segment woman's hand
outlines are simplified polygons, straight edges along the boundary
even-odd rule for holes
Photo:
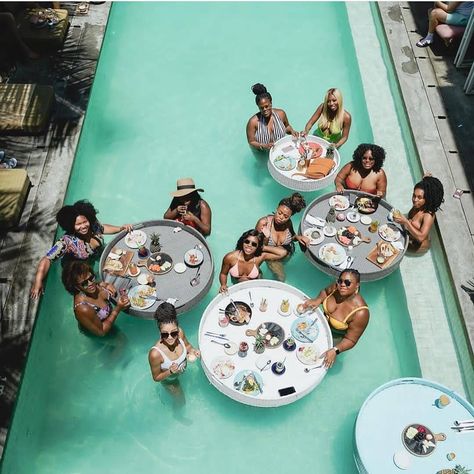
[[[197,358],[200,358],[201,356],[201,355],[200,351],[194,348],[191,348],[188,352],[188,354],[192,354],[193,355]]]
[[[184,216],[186,214],[187,210],[187,206],[185,205],[178,205],[176,209],[179,215]]]
[[[173,362],[170,367],[169,369],[171,373],[171,374],[175,374],[179,372],[180,371],[179,368],[178,364],[177,364],[174,362]]]
[[[324,366],[328,369],[332,367],[335,361],[337,355],[335,350],[334,348],[330,348],[330,349],[323,353],[324,359]]]
[[[30,291],[30,298],[34,299],[38,299],[40,296],[44,294],[44,289],[42,281],[38,283],[36,283],[35,282]]]
[[[393,216],[393,219],[395,222],[404,226],[408,221],[408,219],[402,214],[398,215],[400,216]]]
[[[123,224],[120,228],[121,231],[126,230],[128,234],[129,233],[133,231],[133,226],[130,224]]]
[[[336,186],[336,192],[341,193],[343,193],[345,190],[344,186],[340,183],[337,183]]]
[[[306,299],[308,300],[304,301],[303,306],[305,309],[310,308],[315,308],[318,306],[316,297],[312,299]]]
[[[129,307],[130,305],[130,301],[128,297],[129,296],[124,295],[122,297],[121,295],[117,303],[117,307],[121,310],[120,311]]]
[[[310,242],[310,240],[308,237],[300,235],[295,235],[295,238],[298,242],[306,247],[308,247]]]
[[[219,289],[219,293],[226,293],[228,292],[228,288],[226,284],[222,284],[224,285],[221,285]]]
[[[191,212],[190,211],[186,211],[183,216],[183,219],[190,222],[195,222],[197,221],[197,217]]]

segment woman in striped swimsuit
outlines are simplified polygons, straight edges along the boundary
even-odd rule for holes
[[[276,109],[272,108],[272,97],[267,91],[266,87],[262,84],[258,83],[252,86],[252,90],[256,96],[255,101],[260,111],[249,119],[247,126],[247,139],[249,144],[253,147],[261,151],[270,149],[276,141],[282,138],[287,134],[297,135],[297,132],[290,126],[286,113],[281,109]]]

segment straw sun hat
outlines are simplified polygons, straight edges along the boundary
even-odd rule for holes
[[[196,189],[194,181],[192,178],[182,178],[177,180],[177,190],[174,192],[170,192],[171,196],[176,197],[181,197],[190,194],[195,191],[202,192],[204,192],[204,190],[200,188]]]

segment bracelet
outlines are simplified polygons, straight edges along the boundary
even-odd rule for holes
[[[336,354],[337,355],[341,354],[340,353],[340,350],[335,346],[333,347],[332,346],[332,350],[333,348]]]

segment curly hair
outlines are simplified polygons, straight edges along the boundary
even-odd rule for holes
[[[352,168],[358,171],[362,170],[363,168],[362,162],[363,156],[368,150],[370,150],[375,161],[373,168],[372,168],[374,172],[378,172],[383,166],[386,154],[384,149],[377,145],[373,144],[369,144],[363,143],[358,146],[355,150],[353,154],[353,161]]]
[[[256,104],[258,105],[261,100],[264,99],[268,99],[271,103],[272,101],[272,97],[271,95],[263,84],[257,83],[252,86],[252,92],[256,95],[255,100]]]
[[[260,232],[255,229],[251,229],[243,233],[239,239],[238,239],[235,250],[243,250],[244,240],[248,238],[249,237],[256,237],[258,241],[258,245],[255,252],[255,256],[257,257],[261,255],[263,251],[264,239],[264,235]]]
[[[341,278],[343,274],[344,274],[348,273],[353,275],[357,283],[361,282],[360,281],[360,274],[358,270],[350,268],[347,268],[349,269],[342,270],[339,275],[339,278]]]
[[[444,190],[443,186],[441,182],[438,178],[430,176],[425,176],[422,180],[415,185],[414,189],[421,189],[424,193],[425,204],[422,209],[428,212],[433,213],[439,210],[441,205],[444,201]]]
[[[303,197],[300,193],[296,192],[291,195],[290,197],[284,198],[280,201],[278,206],[284,206],[288,207],[293,214],[297,213],[306,207],[306,203]]]
[[[66,290],[72,295],[76,295],[80,292],[77,288],[79,278],[88,274],[94,275],[94,271],[92,267],[86,262],[78,260],[72,260],[66,264],[63,268],[62,275],[62,282]]]
[[[86,200],[80,200],[72,205],[67,205],[61,208],[56,215],[56,219],[59,225],[69,234],[75,234],[75,222],[78,216],[85,216],[92,227],[98,222],[97,217],[98,212],[91,203]]]
[[[161,326],[165,324],[174,323],[178,326],[176,307],[172,304],[167,302],[162,302],[158,307],[155,312],[154,317],[155,321],[157,322],[158,330],[160,330]]]

